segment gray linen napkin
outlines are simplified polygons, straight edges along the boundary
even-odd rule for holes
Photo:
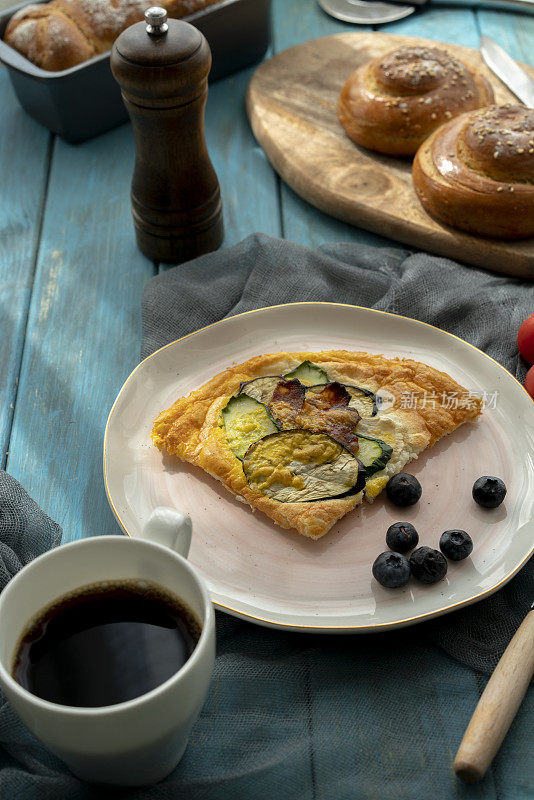
[[[0,469],[0,591],[23,566],[46,551],[60,544],[62,533],[62,528],[45,514],[15,479]],[[26,770],[30,773],[44,768],[34,757],[33,752],[36,747],[44,752],[44,761],[48,761],[48,755],[35,741],[27,731],[12,710],[2,692],[0,692],[0,744],[5,749],[0,751],[0,799],[5,800],[17,797],[17,789],[11,780],[12,774]],[[32,796],[29,788],[27,796],[29,800]]]
[[[4,588],[8,581],[27,563],[37,556],[58,545],[61,541],[62,531],[61,527],[47,516],[32,499],[18,482],[4,471],[0,469],[0,591]]]
[[[295,301],[330,301],[371,307],[411,317],[431,324],[462,337],[500,362],[520,381],[524,380],[526,366],[517,349],[516,336],[519,325],[534,309],[534,286],[529,283],[462,266],[452,261],[422,253],[414,254],[399,248],[379,248],[343,243],[325,245],[316,250],[256,233],[234,247],[204,256],[160,275],[146,285],[143,297],[143,358],[167,343],[220,319],[257,308]],[[516,578],[491,598],[422,627],[426,634],[453,656],[474,669],[491,673],[534,598],[534,560],[531,560]]]

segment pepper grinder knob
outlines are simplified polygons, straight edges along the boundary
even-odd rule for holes
[[[222,207],[218,180],[207,151],[204,130],[204,114],[208,91],[207,80],[211,64],[211,53],[207,41],[197,28],[180,20],[168,19],[165,9],[155,6],[145,11],[145,20],[128,27],[115,41],[111,57],[111,69],[121,88],[123,98],[132,123],[136,154],[131,193],[133,219],[139,248],[149,259],[166,263],[180,263],[218,248],[223,238]]]
[[[145,11],[144,15],[146,22],[146,31],[151,35],[160,35],[164,34],[168,31],[167,18],[167,11],[161,7],[153,6]]]

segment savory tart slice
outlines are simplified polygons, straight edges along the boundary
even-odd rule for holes
[[[481,413],[481,401],[444,373],[416,361],[345,351],[327,351],[319,353],[280,353],[259,356],[229,368],[186,397],[178,399],[170,409],[161,412],[153,425],[152,440],[158,448],[200,467],[219,480],[242,501],[263,512],[283,528],[291,528],[312,539],[320,538],[342,517],[366,499],[372,503],[392,475],[398,473],[423,450],[465,422],[475,419]]]

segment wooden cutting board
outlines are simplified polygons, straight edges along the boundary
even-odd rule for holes
[[[317,208],[339,219],[409,245],[470,264],[508,274],[534,279],[534,239],[511,241],[482,238],[457,231],[434,220],[423,210],[413,188],[411,177],[411,160],[382,156],[359,147],[348,138],[337,119],[336,106],[339,92],[348,75],[359,65],[402,45],[413,44],[436,46],[434,41],[377,33],[343,33],[306,42],[282,52],[262,64],[254,73],[247,91],[247,110],[254,134],[276,170],[292,189]],[[491,83],[498,103],[519,102],[486,67],[478,51],[447,43],[447,50],[482,71]],[[534,68],[524,67],[534,78]]]

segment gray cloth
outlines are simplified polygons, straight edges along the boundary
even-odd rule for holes
[[[329,301],[370,307],[418,319],[464,338],[501,363],[520,381],[524,380],[527,366],[518,353],[516,339],[518,326],[534,309],[534,285],[458,264],[422,253],[414,254],[399,248],[379,248],[343,243],[325,245],[315,251],[299,245],[258,234],[249,237],[237,246],[208,255],[163,273],[147,284],[143,297],[143,358],[167,343],[220,319],[257,308],[295,301]],[[494,596],[472,607],[419,627],[450,654],[472,668],[490,674],[534,598],[534,559],[518,576]]]
[[[0,591],[2,591],[11,578],[26,564],[48,550],[60,544],[62,533],[62,528],[45,514],[15,479],[0,469]],[[18,772],[26,768],[29,773],[34,772],[36,767],[40,768],[33,756],[36,743],[15,715],[1,691],[0,694],[0,743],[6,750],[0,750],[0,800],[11,800],[17,796],[15,784],[9,780],[12,764],[16,764],[14,771]],[[42,747],[45,761],[49,758]],[[29,800],[32,794],[27,794]]]
[[[62,534],[61,527],[47,516],[31,498],[18,482],[4,471],[0,469],[0,592],[7,583],[23,566],[34,558],[60,543]]]

